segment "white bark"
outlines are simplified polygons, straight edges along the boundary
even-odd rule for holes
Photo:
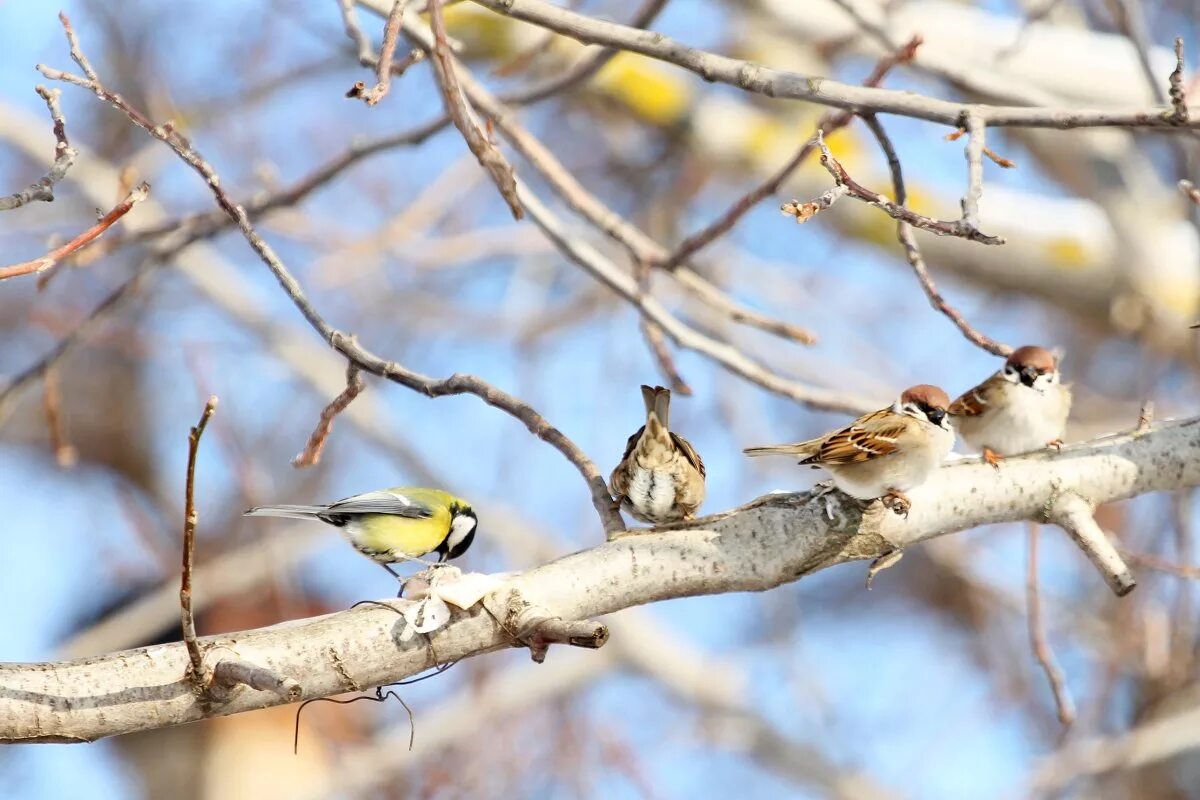
[[[865,510],[839,498],[811,500],[808,494],[779,494],[700,521],[688,528],[629,535],[565,557],[517,576],[491,604],[496,615],[477,607],[432,635],[431,647],[421,640],[399,643],[400,617],[388,609],[369,607],[201,640],[208,658],[233,657],[299,682],[304,699],[358,690],[406,678],[441,662],[477,655],[511,645],[510,630],[520,630],[529,618],[548,613],[566,620],[584,620],[632,606],[670,598],[736,591],[766,590],[841,562],[876,557],[939,535],[990,523],[1042,518],[1050,500],[1068,490],[1096,505],[1145,493],[1200,485],[1200,418],[1162,424],[1143,434],[1123,434],[1066,448],[1061,454],[1041,453],[1007,460],[998,472],[973,460],[948,466],[910,495],[914,505],[907,520],[872,504]],[[279,694],[238,687],[220,701],[195,696],[185,676],[189,658],[178,642],[65,663],[0,665],[0,741],[86,741],[284,703]]]

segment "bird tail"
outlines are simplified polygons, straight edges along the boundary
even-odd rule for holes
[[[814,451],[813,442],[803,442],[801,443],[754,447],[744,449],[743,453],[750,457],[755,457],[776,455],[799,456],[810,456]]]
[[[260,516],[307,520],[317,519],[329,509],[325,506],[301,505],[274,505],[272,506],[263,506],[251,508],[244,512],[244,516]]]
[[[641,388],[647,416],[647,432],[657,438],[669,429],[669,407],[671,394],[669,389],[659,386],[651,387],[644,384]]]

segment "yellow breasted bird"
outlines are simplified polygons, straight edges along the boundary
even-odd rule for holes
[[[327,505],[279,505],[255,507],[244,512],[246,516],[266,516],[321,521],[339,528],[348,541],[357,551],[380,564],[394,576],[399,577],[387,564],[408,560],[416,560],[429,553],[438,553],[438,563],[461,556],[470,546],[476,533],[477,517],[471,506],[465,500],[442,490],[416,487],[398,487],[351,496]]]
[[[612,473],[610,488],[617,500],[638,520],[655,524],[691,519],[705,498],[705,467],[699,455],[687,440],[669,430],[670,391],[666,388],[642,385],[641,389],[646,409],[646,424],[630,437],[621,461]]]

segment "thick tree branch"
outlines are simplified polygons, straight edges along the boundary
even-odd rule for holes
[[[873,504],[865,508],[838,495],[814,500],[807,494],[771,495],[746,506],[678,528],[631,535],[564,557],[515,577],[503,590],[520,598],[519,615],[576,620],[589,619],[636,605],[672,598],[725,592],[765,590],[847,561],[873,558],[941,535],[991,523],[1040,519],[1052,498],[1070,490],[1101,504],[1145,493],[1200,485],[1200,418],[1160,424],[1146,434],[1123,434],[1065,448],[1061,453],[1039,453],[1009,459],[1000,473],[973,459],[942,468],[927,484],[909,493],[914,505],[907,520]],[[86,741],[283,703],[275,692],[240,692],[221,705],[206,707],[190,692],[185,677],[187,650],[178,642],[65,663],[0,665],[0,741]],[[476,607],[431,635],[432,649],[418,639],[400,643],[401,620],[390,610],[370,606],[313,619],[202,640],[209,651],[236,641],[238,658],[300,682],[306,699],[394,682],[434,666],[433,651],[442,663],[512,646],[514,635],[499,616]]]
[[[1130,109],[1126,108],[1099,109],[974,105],[968,105],[927,97],[911,92],[848,85],[834,80],[773,68],[696,49],[658,33],[634,29],[561,8],[542,0],[473,0],[494,12],[552,30],[584,43],[620,48],[679,66],[709,81],[722,82],[750,92],[778,98],[798,99],[860,112],[891,113],[960,127],[966,114],[976,110],[983,124],[992,127],[1034,127],[1066,129],[1084,127],[1200,128],[1200,120],[1176,121],[1171,108]],[[367,0],[373,8],[381,0]]]

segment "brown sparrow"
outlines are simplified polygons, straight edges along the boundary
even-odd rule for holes
[[[946,417],[949,398],[943,390],[933,385],[917,385],[906,389],[894,405],[862,416],[847,427],[798,444],[750,448],[743,451],[750,456],[777,455],[804,456],[798,463],[821,467],[831,474],[834,485],[853,498],[866,501],[879,498],[896,513],[906,515],[911,503],[904,493],[924,482],[942,463],[952,446],[954,435]]]
[[[963,440],[971,446],[982,450],[985,461],[997,468],[1003,457],[1051,446],[1060,448],[1071,403],[1071,392],[1061,381],[1056,358],[1052,353],[1039,346],[1024,346],[1011,353],[1002,369],[952,403],[948,411]]]
[[[629,438],[623,457],[611,475],[610,488],[618,503],[627,508],[636,519],[655,524],[691,519],[705,498],[705,465],[688,440],[669,430],[670,390],[642,385],[641,389],[646,409],[646,423]]]

